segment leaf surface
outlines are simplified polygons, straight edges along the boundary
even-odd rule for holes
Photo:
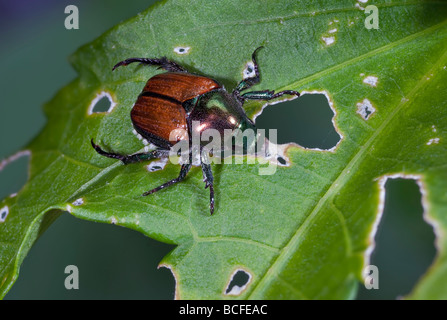
[[[48,124],[26,149],[31,153],[29,180],[17,196],[4,199],[0,204],[5,215],[0,224],[0,275],[2,296],[16,280],[21,262],[38,236],[63,209],[77,217],[98,222],[113,223],[137,230],[157,240],[178,245],[160,264],[172,269],[176,279],[176,297],[186,299],[250,298],[255,299],[341,299],[354,297],[363,266],[367,264],[373,244],[372,238],[383,206],[383,181],[391,175],[418,179],[422,191],[426,218],[433,223],[437,236],[438,258],[410,296],[414,298],[447,298],[446,281],[447,172],[446,165],[447,4],[441,1],[374,1],[379,13],[379,30],[365,28],[365,4],[352,1],[272,1],[223,1],[217,7],[206,1],[171,0],[159,4],[115,27],[96,40],[79,49],[70,60],[80,76],[60,91],[45,107]],[[252,89],[294,90],[325,93],[335,113],[334,124],[342,139],[334,150],[306,149],[292,144],[287,149],[290,167],[278,167],[274,175],[259,175],[260,165],[213,165],[217,204],[215,215],[209,216],[209,191],[203,187],[201,168],[194,167],[184,182],[147,197],[140,194],[178,176],[179,166],[169,163],[163,170],[148,172],[144,164],[123,165],[119,162],[99,156],[90,145],[91,137],[106,149],[129,155],[143,146],[133,134],[129,113],[146,80],[160,72],[155,68],[132,65],[110,72],[114,64],[129,57],[167,57],[195,72],[213,77],[231,89],[238,83],[254,49],[261,45],[265,47],[258,55],[262,81]],[[239,268],[250,274],[250,282],[236,295],[225,294],[232,276]],[[110,113],[89,113],[92,101],[103,93],[108,93],[116,105]],[[262,104],[252,102],[245,105],[248,115],[253,116],[261,110]],[[186,54],[175,53],[178,47],[190,48]]]

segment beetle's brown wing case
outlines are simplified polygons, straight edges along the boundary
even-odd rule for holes
[[[149,79],[143,91],[138,98],[131,112],[131,119],[136,130],[143,136],[151,142],[160,147],[168,149],[174,144],[168,141],[172,130],[177,129],[184,129],[187,133],[187,128],[186,113],[181,103],[203,94],[217,88],[221,87],[217,82],[210,78],[184,73],[173,73],[169,72],[156,75]],[[180,135],[177,140],[183,140]]]
[[[210,78],[187,73],[177,73],[170,72],[159,74],[149,79],[143,91],[156,93],[168,96],[182,103],[195,97],[210,91],[222,87],[216,81]]]
[[[186,113],[181,104],[176,102],[169,101],[162,97],[152,96],[146,96],[142,93],[136,102],[131,112],[131,119],[137,132],[139,133],[148,140],[158,146],[167,149],[169,149],[173,144],[169,142],[169,137],[172,130],[177,129],[187,130]]]

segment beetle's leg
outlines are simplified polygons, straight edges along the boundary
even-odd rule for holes
[[[215,202],[214,193],[213,183],[214,181],[211,167],[209,163],[209,158],[207,154],[205,154],[202,150],[201,155],[201,165],[205,184],[205,188],[209,187],[210,191],[210,214],[212,215],[214,212],[214,206]]]
[[[143,192],[143,196],[146,196],[150,194],[154,193],[171,185],[181,181],[184,179],[191,168],[192,165],[188,163],[189,164],[184,164],[182,165],[180,173],[178,177],[169,181],[158,187],[144,193]]]
[[[130,155],[123,155],[115,153],[110,153],[103,150],[97,145],[93,142],[92,138],[91,143],[96,152],[101,155],[104,156],[122,161],[124,164],[128,164],[133,163],[146,161],[152,159],[165,157],[169,155],[169,150],[157,149],[147,153],[138,153]]]
[[[119,67],[120,66],[127,66],[127,65],[132,63],[137,62],[144,65],[152,65],[159,66],[159,68],[162,68],[168,71],[177,72],[187,72],[187,70],[183,68],[183,67],[176,63],[167,59],[166,57],[162,57],[162,58],[130,58],[122,61],[118,63],[113,67],[112,71]]]
[[[254,91],[245,93],[240,96],[243,101],[248,100],[269,100],[274,99],[280,97],[284,95],[296,95],[298,98],[300,95],[300,93],[296,91],[291,90],[287,90],[276,93],[273,91],[267,90],[263,90],[265,91]]]
[[[215,199],[214,197],[213,178],[211,167],[209,164],[203,164],[202,162],[202,169],[204,177],[205,187],[210,189],[210,214],[212,215],[214,212]]]
[[[240,100],[240,92],[247,89],[256,84],[260,82],[260,75],[258,66],[256,58],[256,54],[259,49],[264,48],[262,47],[263,46],[259,47],[253,52],[252,56],[252,60],[253,62],[255,75],[252,77],[241,80],[233,91],[232,93],[236,98]]]

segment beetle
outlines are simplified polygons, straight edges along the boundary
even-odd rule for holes
[[[287,90],[276,93],[270,90],[243,92],[261,81],[256,55],[261,46],[252,53],[252,58],[254,75],[240,81],[231,93],[227,92],[221,83],[211,78],[189,72],[182,66],[164,57],[160,58],[130,58],[117,63],[112,70],[134,63],[156,66],[167,71],[156,75],[149,79],[141,93],[138,97],[130,113],[131,121],[136,132],[149,142],[157,147],[154,151],[125,155],[105,151],[91,139],[91,144],[98,154],[107,157],[120,160],[126,165],[158,158],[167,158],[172,147],[179,141],[187,140],[191,146],[192,123],[197,120],[201,125],[197,127],[199,133],[208,128],[216,129],[221,135],[227,129],[243,131],[249,129],[257,130],[255,124],[246,114],[242,105],[248,100],[269,100],[277,98],[283,95],[291,95],[300,96],[299,91]],[[210,213],[213,214],[215,205],[213,179],[211,165],[204,160],[202,152],[200,159],[205,185],[210,191]],[[179,176],[143,194],[147,196],[183,180],[192,167],[192,150],[190,147],[189,162],[182,164]],[[183,130],[188,134],[178,135],[174,141],[169,140],[171,132],[177,129]],[[201,141],[200,150],[204,147]]]

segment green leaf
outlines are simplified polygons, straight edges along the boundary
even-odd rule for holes
[[[206,1],[171,0],[161,3],[119,25],[76,52],[70,60],[80,76],[60,91],[45,107],[48,123],[41,133],[24,149],[31,153],[29,179],[17,196],[4,199],[0,204],[4,221],[0,222],[0,274],[1,296],[5,295],[17,277],[21,262],[40,233],[65,209],[78,218],[124,226],[137,230],[155,239],[178,245],[160,264],[172,269],[176,279],[176,297],[187,299],[211,298],[298,299],[341,299],[354,297],[373,246],[373,237],[383,203],[383,184],[387,177],[400,176],[416,179],[421,186],[426,218],[433,224],[437,238],[438,255],[432,267],[417,285],[410,298],[447,298],[446,216],[447,200],[446,140],[447,136],[446,98],[447,68],[447,4],[439,1],[373,1],[379,12],[379,29],[365,29],[366,4],[349,1],[266,1],[261,5],[254,1],[222,1],[217,8]],[[125,165],[97,155],[90,145],[91,137],[108,149],[127,154],[139,151],[143,147],[133,134],[129,111],[148,78],[160,72],[157,68],[130,66],[111,72],[113,64],[130,57],[167,57],[196,72],[211,76],[233,89],[254,49],[261,45],[265,47],[258,55],[262,81],[254,90],[268,89],[326,93],[335,112],[334,123],[342,138],[334,150],[305,149],[294,144],[286,148],[290,167],[278,167],[274,175],[259,175],[260,165],[213,165],[217,203],[215,215],[208,215],[209,193],[203,186],[201,168],[194,168],[184,182],[147,197],[141,197],[142,193],[178,175],[179,167],[170,163],[162,170],[149,173],[143,164]],[[236,295],[224,294],[233,274],[239,268],[250,274],[250,282]],[[111,113],[87,113],[92,102],[102,92],[109,93],[116,105]],[[248,103],[245,110],[252,116],[261,110],[262,103]],[[186,55],[174,51],[178,46],[190,48]],[[357,112],[366,106],[368,113]]]

